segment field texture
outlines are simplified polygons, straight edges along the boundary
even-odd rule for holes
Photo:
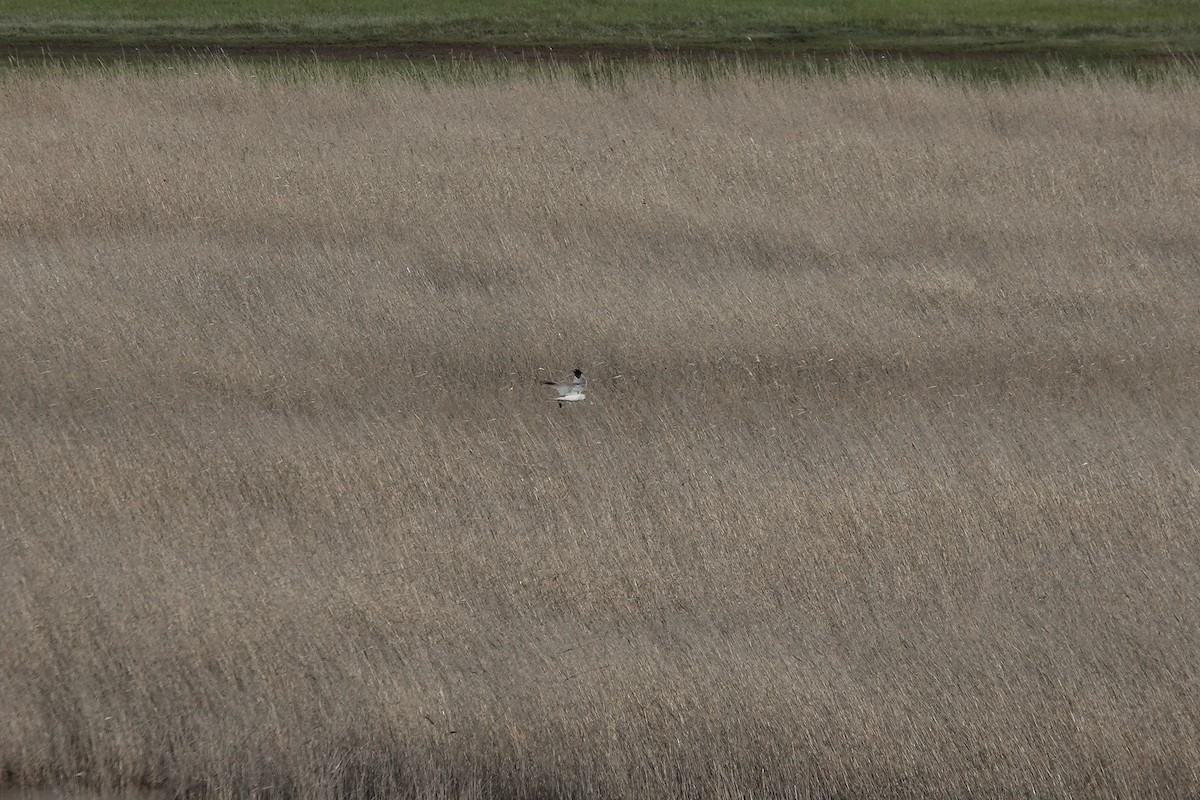
[[[105,791],[146,788],[193,797],[1179,797],[1200,795],[1200,225],[1200,83],[1044,82],[1002,90],[911,78],[639,80],[600,90],[548,72],[535,81],[473,86],[261,81],[240,68],[174,76],[6,76],[0,87],[0,787],[77,785]],[[560,410],[538,382],[579,366],[592,378],[588,400]]]
[[[682,0],[617,0],[565,3],[543,0],[447,0],[435,4],[392,0],[163,0],[155,3],[103,0],[6,0],[0,12],[0,46],[68,51],[161,46],[252,48],[292,46],[302,55],[314,48],[345,46],[367,55],[393,49],[418,55],[428,46],[492,47],[593,48],[648,52],[659,47],[779,52],[845,51],[849,48],[946,53],[1052,52],[1075,55],[1176,55],[1200,51],[1200,13],[1194,0],[850,0],[832,4],[813,0],[749,0],[697,2]]]

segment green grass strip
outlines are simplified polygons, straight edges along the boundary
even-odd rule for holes
[[[156,3],[89,0],[8,0],[0,12],[0,41],[12,51],[58,48],[77,51],[141,47],[215,47],[408,48],[428,46],[596,48],[601,50],[712,49],[786,53],[844,51],[851,49],[941,53],[1061,53],[1076,56],[1156,56],[1200,53],[1200,5],[1193,0],[1080,0],[1073,2],[970,0],[849,0],[841,2],[750,0],[699,3],[670,0],[559,3],[546,0],[447,0],[438,4],[352,0],[335,3],[320,0],[235,2],[231,0],[164,0]]]

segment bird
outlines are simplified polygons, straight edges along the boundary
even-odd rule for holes
[[[557,398],[551,398],[557,400],[561,409],[564,402],[573,402],[585,399],[585,391],[588,381],[579,368],[573,370],[573,377],[569,383],[560,383],[552,381],[542,381],[543,384],[553,386],[558,394]]]

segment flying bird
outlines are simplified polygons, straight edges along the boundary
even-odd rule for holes
[[[542,381],[543,384],[553,386],[558,394],[556,399],[561,409],[564,402],[572,402],[586,399],[585,390],[588,381],[579,368],[573,371],[573,377],[569,383],[559,383],[552,381]]]

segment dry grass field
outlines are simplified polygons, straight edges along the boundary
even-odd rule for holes
[[[866,74],[798,80],[736,74],[710,82],[648,74],[602,89],[548,71],[536,80],[460,85],[255,78],[248,70],[201,67],[196,74],[8,74],[0,82],[0,792],[20,786],[226,798],[865,797],[1188,797],[1200,788],[1200,81],[1046,80],[1005,88]],[[591,379],[588,401],[559,409],[539,381],[581,367]]]

